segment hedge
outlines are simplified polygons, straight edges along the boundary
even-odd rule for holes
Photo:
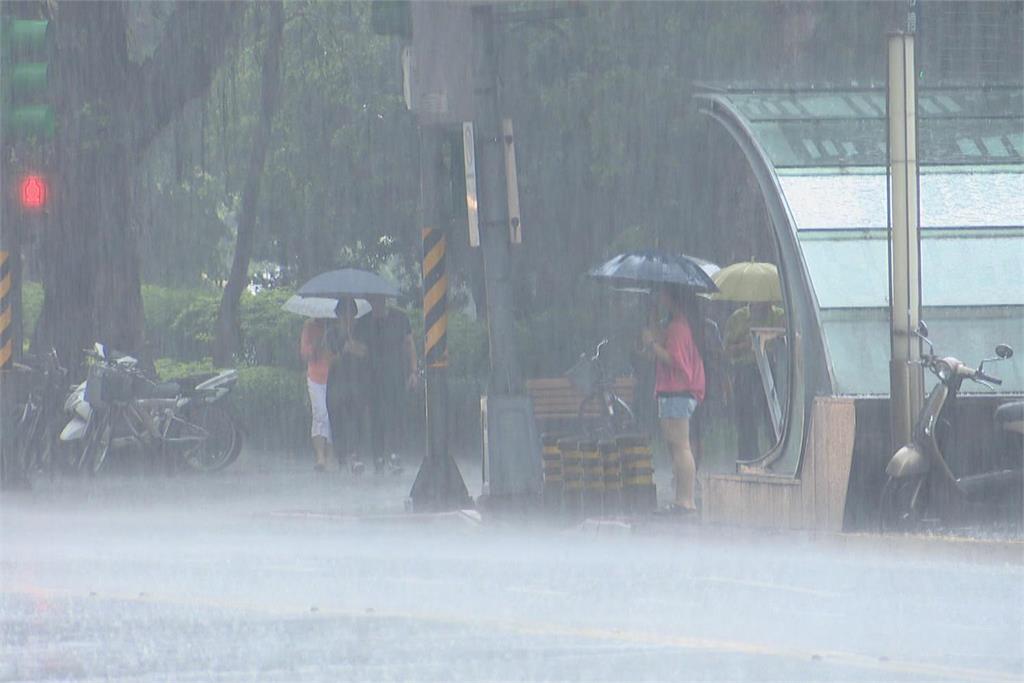
[[[308,443],[310,419],[304,372],[289,369],[264,366],[244,366],[239,368],[239,381],[235,389],[226,400],[238,418],[246,434],[247,446],[265,449],[293,448]],[[167,379],[214,371],[212,360],[185,362],[164,358],[156,361],[156,369],[161,378]]]

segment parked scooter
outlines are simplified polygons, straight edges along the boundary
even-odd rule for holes
[[[165,382],[156,382],[141,373],[137,359],[97,344],[86,354],[92,359],[87,380],[74,389],[65,402],[65,411],[73,415],[60,436],[63,442],[79,444],[78,469],[96,474],[104,467],[112,450],[137,448],[154,455],[180,457],[191,468],[202,471],[214,471],[226,467],[238,457],[242,444],[242,434],[232,415],[221,402],[237,382],[238,376],[235,370],[179,378]]]
[[[911,530],[920,524],[928,511],[928,494],[934,477],[938,477],[966,502],[1001,502],[1015,496],[1019,498],[1024,484],[1024,454],[1021,438],[1024,434],[1024,402],[1007,403],[996,410],[995,421],[1004,451],[998,468],[990,471],[957,477],[951,471],[944,456],[940,435],[940,426],[950,424],[947,413],[966,379],[993,389],[1003,381],[984,372],[985,363],[1007,360],[1013,356],[1013,348],[1003,343],[996,347],[996,357],[983,360],[977,369],[968,366],[956,358],[936,356],[927,327],[922,321],[916,334],[929,349],[922,353],[921,364],[939,379],[929,394],[918,416],[913,429],[912,442],[899,449],[891,458],[886,468],[888,478],[882,493],[880,507],[882,530]]]

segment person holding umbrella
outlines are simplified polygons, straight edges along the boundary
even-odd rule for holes
[[[696,465],[690,441],[690,421],[699,404],[704,400],[706,386],[703,361],[694,338],[690,317],[697,305],[692,292],[679,285],[663,284],[658,287],[660,307],[669,312],[669,321],[665,329],[659,332],[648,328],[643,333],[644,346],[656,361],[655,393],[658,405],[658,415],[663,435],[672,457],[675,491],[674,502],[669,507],[669,511],[684,514],[696,513],[695,492]]]
[[[330,369],[334,356],[328,342],[328,325],[331,321],[325,318],[311,318],[304,321],[300,339],[300,356],[307,366],[307,384],[311,406],[311,433],[315,462],[315,469],[321,472],[325,469],[331,452],[332,436],[327,403],[327,386]]]
[[[658,295],[661,309],[669,311],[669,321],[664,330],[658,331],[651,326],[644,330],[642,336],[643,350],[655,360],[655,391],[660,425],[672,458],[675,487],[674,501],[668,511],[686,514],[696,513],[695,493],[696,464],[690,441],[690,421],[697,407],[704,399],[706,388],[704,365],[693,330],[702,330],[704,326],[694,327],[690,320],[697,315],[695,293],[712,294],[719,290],[710,274],[719,270],[713,263],[683,254],[658,251],[636,251],[620,254],[590,271],[590,276],[627,291],[652,290]]]
[[[782,301],[782,293],[776,265],[751,261],[732,264],[715,274],[714,278],[720,290],[715,299],[739,302],[745,304],[733,312],[725,323],[725,354],[732,367],[732,394],[735,410],[738,461],[752,461],[761,454],[759,434],[763,425],[771,424],[760,371],[756,363],[752,329],[759,328],[785,329],[785,311],[774,304]]]

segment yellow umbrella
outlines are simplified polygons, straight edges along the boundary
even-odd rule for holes
[[[714,274],[713,279],[720,291],[711,297],[716,300],[747,302],[783,302],[782,293],[776,265],[768,263],[750,261],[731,264]]]

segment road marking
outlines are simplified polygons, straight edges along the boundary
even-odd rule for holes
[[[936,665],[906,660],[881,659],[877,657],[846,651],[781,647],[761,643],[598,627],[585,627],[545,622],[491,618],[433,612],[388,611],[346,608],[319,608],[316,613],[310,613],[308,605],[301,606],[168,594],[132,593],[110,593],[92,594],[78,590],[19,583],[0,590],[4,594],[22,594],[37,598],[83,598],[114,600],[130,603],[204,607],[257,613],[265,616],[327,618],[401,619],[435,624],[461,626],[475,629],[490,628],[520,635],[578,638],[598,641],[788,659],[807,662],[818,660],[870,671],[921,675],[933,679],[969,680],[975,683],[1020,683],[1019,675],[994,670]]]
[[[690,577],[695,581],[713,583],[721,583],[725,584],[757,588],[763,588],[772,590],[796,593],[818,597],[835,598],[842,597],[840,593],[800,587],[762,581],[704,576]]]

